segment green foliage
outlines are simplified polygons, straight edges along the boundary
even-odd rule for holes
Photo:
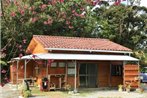
[[[3,86],[4,86],[4,84],[9,82],[8,75],[9,77],[8,72],[8,67],[7,69],[8,66],[6,62],[2,60],[0,60],[0,85]]]
[[[72,36],[83,36],[90,37],[90,33],[93,29],[91,25],[93,21],[86,21],[88,17],[88,15],[82,15],[81,13],[85,11],[85,7],[89,5],[90,6],[89,4],[84,1],[80,0],[73,0],[75,1],[61,3],[52,1],[52,2],[45,4],[44,0],[40,1],[41,0],[33,1],[28,0],[22,1],[16,0],[13,2],[2,2],[2,47],[4,51],[6,48],[6,60],[9,60],[14,57],[19,56],[20,53],[24,55],[25,54],[25,50],[33,35],[41,34],[46,35],[51,35]]]
[[[6,66],[8,64],[4,61],[0,60],[0,65]]]
[[[98,16],[95,18],[98,22],[97,21],[97,26],[93,31],[94,36],[100,37],[103,38],[107,38],[115,42],[125,46],[134,50],[145,51],[143,50],[147,49],[147,16],[146,11],[147,13],[147,8],[143,7],[135,6],[129,6],[121,5],[117,6],[111,5],[107,10],[107,7],[102,7],[98,9],[95,10],[95,14],[96,12]],[[147,66],[147,58],[145,57],[145,53],[143,53],[141,57],[138,57],[136,54],[135,56],[140,59],[140,65],[145,66]]]
[[[146,20],[147,22],[147,15],[145,13],[145,9],[141,8],[142,7],[132,6],[127,6],[121,5],[119,6],[110,6],[109,9],[105,9],[105,11],[103,11],[101,16],[102,18],[102,23],[100,23],[101,29],[102,30],[97,31],[97,36],[104,38],[108,38],[111,39],[111,40],[126,46],[134,50],[135,49],[141,48],[145,48],[145,45],[143,45],[144,41],[145,43],[147,38],[146,31],[146,29],[145,29],[147,25]],[[101,9],[97,10],[98,11]],[[144,46],[141,46],[142,45]]]
[[[23,97],[25,98],[29,98],[27,97],[31,96],[31,91],[30,90],[26,90],[24,91],[23,92]]]
[[[21,93],[24,98],[29,98],[27,97],[31,96],[31,90],[27,88],[27,84],[23,81],[21,88]]]
[[[139,51],[134,51],[134,54],[133,54],[136,58],[140,59],[140,63],[141,67],[147,67],[147,58],[146,54],[147,54],[145,51],[137,50]]]

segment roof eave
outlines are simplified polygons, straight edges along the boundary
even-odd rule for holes
[[[77,51],[90,52],[100,52],[113,53],[129,53],[127,54],[134,53],[130,50],[131,51],[121,51],[120,49],[120,51],[106,50],[96,50],[82,49],[75,49],[61,48],[44,48],[44,49],[52,51],[52,50],[56,50],[67,51]]]

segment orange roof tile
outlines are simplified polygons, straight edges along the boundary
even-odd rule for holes
[[[45,47],[43,48],[56,48],[71,49],[78,49],[93,50],[102,50],[117,51],[132,51],[132,50],[128,48],[113,42],[107,39],[93,38],[88,38],[74,37],[70,37],[58,36],[54,36],[38,35],[34,35],[33,38],[39,42]]]

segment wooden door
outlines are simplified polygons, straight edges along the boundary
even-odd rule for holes
[[[109,81],[110,77],[110,64],[106,62],[103,62],[99,64],[98,67],[98,87],[108,87],[109,85],[109,83],[110,79]]]

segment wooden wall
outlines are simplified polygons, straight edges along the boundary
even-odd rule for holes
[[[42,78],[47,76],[47,66],[43,66],[44,62],[43,60],[42,63],[38,63],[41,62],[36,60],[36,62],[32,61],[29,61],[27,64],[26,71],[27,69],[26,78],[36,77],[37,76],[37,83],[38,85],[42,82],[41,81]],[[66,82],[66,84],[68,84],[72,86],[73,88],[74,86],[74,74],[73,76],[69,76],[66,78],[65,79],[66,75],[66,67],[59,67],[51,68],[51,66],[48,70],[48,75],[52,75],[50,79],[51,79],[51,82],[55,83],[58,88],[59,86],[59,76],[62,75],[63,75],[62,83],[63,82],[67,81]],[[12,83],[16,83],[17,77],[17,71],[16,62],[14,62],[10,67],[10,80],[14,82]],[[24,61],[20,61],[19,63],[18,72],[18,83],[21,83],[24,78]],[[35,73],[35,66],[38,66],[39,70],[39,74],[37,75]],[[78,82],[78,75],[77,78],[77,87],[79,83]],[[77,71],[78,73],[78,70]]]
[[[115,64],[116,67],[118,64],[122,64],[122,62],[113,62],[105,61],[103,62],[99,62],[98,65],[98,79],[97,77],[98,81],[97,79],[98,83],[98,87],[116,87],[120,84],[123,84],[123,76],[111,76],[110,68],[111,64]]]
[[[110,84],[111,82],[110,86],[115,87],[119,87],[117,86],[121,84],[122,86],[123,84],[123,72],[122,75],[118,76],[111,76],[110,79]],[[123,68],[123,62],[119,62],[115,61],[114,63],[114,61],[109,63],[112,64],[109,66],[114,65],[115,66],[122,65],[122,68]],[[122,70],[123,70],[123,69],[122,69]]]
[[[126,64],[124,67],[124,78],[123,76],[124,79],[123,84],[126,85],[128,83],[132,84],[131,85],[131,87],[135,88],[139,86],[140,84],[141,83],[137,80],[136,80],[139,75],[139,66],[136,64]]]
[[[30,54],[41,53],[48,53],[48,51],[44,49],[44,48],[41,43],[40,43],[33,38],[30,43],[28,47],[27,48],[26,53],[32,53]]]
[[[17,63],[15,60],[15,62],[11,64],[10,69],[10,78],[11,82],[16,83],[17,77]],[[22,59],[20,62],[19,60],[18,67],[18,82],[21,82],[23,80],[24,76],[24,62]],[[26,76],[28,78],[33,77],[34,73],[33,75],[34,71],[33,69],[34,67],[33,68],[34,62],[33,61],[29,61],[26,68],[27,71]]]
[[[110,71],[110,66],[111,64],[115,64],[117,62],[104,61],[100,61],[102,62],[94,62],[97,63],[98,67],[97,83],[98,87],[107,87],[112,86],[113,88],[113,86],[117,87],[119,84],[123,84],[123,77],[121,76],[111,76]],[[44,62],[43,60],[42,63],[37,63],[35,62],[40,62],[36,60],[37,61],[29,61],[27,65],[27,78],[35,77],[37,76],[38,80],[37,82],[39,86],[40,82],[41,84],[41,80],[42,78],[47,76],[47,69],[46,71],[47,66],[43,66]],[[66,71],[66,67],[59,67],[51,68],[51,66],[48,70],[48,75],[53,74],[60,74],[64,75],[64,77],[63,81],[66,81],[66,84],[70,84],[73,88],[74,86],[74,75],[72,76],[68,76]],[[24,61],[20,61],[19,63],[18,72],[19,76],[18,77],[19,79],[23,79],[24,77]],[[52,76],[51,79],[51,81],[56,83],[58,87],[59,81],[59,77],[57,76]],[[12,81],[12,72],[13,74],[14,81],[16,84],[16,73],[15,71],[14,73],[12,68],[10,68],[11,78]],[[79,77],[79,69],[77,66],[77,88],[79,85],[80,80]],[[35,66],[38,66],[39,68],[39,74],[37,75],[35,73]],[[13,66],[14,67],[16,67],[16,61]],[[66,77],[67,75],[67,79]],[[126,73],[127,75],[127,72]]]
[[[110,79],[109,81],[110,77],[110,63],[108,62],[101,62],[99,63],[98,64],[98,75],[97,80],[98,78],[97,83],[98,81],[98,87],[108,87],[109,85]]]

